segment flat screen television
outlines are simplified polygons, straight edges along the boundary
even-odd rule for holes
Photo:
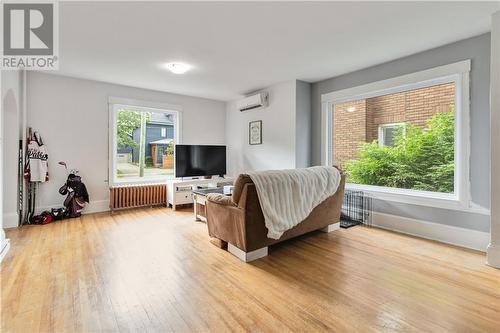
[[[206,145],[175,145],[175,177],[188,177],[207,176],[220,175],[222,176],[226,174],[226,146]]]

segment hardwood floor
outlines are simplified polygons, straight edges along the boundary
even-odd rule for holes
[[[32,226],[6,232],[13,246],[1,266],[1,332],[74,332],[125,331],[148,332],[171,331],[185,332],[196,331],[248,331],[271,332],[298,331],[375,332],[500,332],[500,271],[486,266],[484,254],[372,228],[358,227],[326,234],[317,232],[270,248],[270,256],[247,265],[210,243],[204,223],[194,222],[190,210],[172,212],[164,207],[120,212],[113,215],[103,213],[43,226]]]

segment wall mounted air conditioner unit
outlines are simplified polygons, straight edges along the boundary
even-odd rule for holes
[[[257,94],[249,96],[237,102],[237,106],[240,111],[246,111],[262,107],[266,107],[268,106],[268,102],[269,96],[267,92],[262,92]]]

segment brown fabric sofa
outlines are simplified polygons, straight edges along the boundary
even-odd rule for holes
[[[316,230],[321,229],[327,232],[338,229],[339,225],[341,208],[344,196],[345,178],[343,173],[337,192],[314,208],[308,217],[302,222],[293,228],[285,232],[279,240],[267,238],[267,230],[255,186],[248,175],[242,174],[236,179],[232,197],[225,196],[218,194],[211,194],[207,197],[206,212],[209,235],[213,238],[218,239],[221,246],[227,243],[229,251],[244,261],[250,261],[267,255],[267,246]]]

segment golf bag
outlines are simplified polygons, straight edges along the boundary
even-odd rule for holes
[[[81,177],[74,174],[75,173],[70,173],[67,178],[66,182],[59,190],[60,195],[67,195],[67,196],[64,202],[64,206],[66,209],[66,216],[72,218],[81,216],[81,212],[85,206],[89,201],[89,196],[85,184],[81,181]]]

